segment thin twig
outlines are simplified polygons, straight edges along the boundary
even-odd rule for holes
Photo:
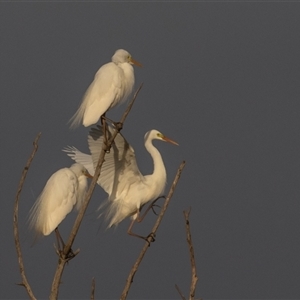
[[[100,154],[97,166],[96,165],[94,176],[85,197],[85,199],[78,214],[72,229],[69,239],[64,248],[63,253],[66,259],[59,258],[57,268],[54,277],[51,290],[50,299],[53,300],[58,298],[59,286],[64,268],[67,261],[68,261],[67,256],[72,246],[82,221],[84,215],[89,203],[97,182],[104,159],[105,154],[110,148],[115,138],[122,126],[126,118],[129,113],[138,94],[141,89],[143,84],[141,84],[128,106],[121,119],[119,123],[121,123],[121,127],[116,129],[110,140],[108,141],[107,145],[104,145]]]
[[[194,300],[195,298],[195,294],[196,286],[198,279],[196,272],[196,265],[194,253],[194,250],[192,242],[190,227],[189,215],[190,215],[191,208],[190,207],[189,211],[183,211],[183,212],[185,219],[186,229],[187,241],[189,248],[191,265],[192,277],[191,281],[190,290],[189,300]]]
[[[95,279],[93,276],[92,280],[91,295],[91,300],[94,300],[95,288]]]
[[[21,249],[20,241],[19,237],[18,220],[19,198],[30,166],[33,159],[38,149],[38,142],[41,135],[41,133],[38,133],[33,143],[34,148],[33,149],[31,154],[23,170],[21,178],[19,184],[14,204],[13,226],[15,245],[17,253],[20,272],[22,279],[22,283],[18,285],[20,285],[24,286],[27,292],[29,297],[32,299],[36,299],[25,274],[25,270],[24,265]]]
[[[178,285],[176,284],[175,283],[175,287],[182,299],[182,300],[186,300],[186,299],[182,293]]]
[[[125,300],[127,297],[130,288],[133,281],[134,276],[137,271],[140,264],[152,240],[155,235],[158,228],[161,222],[175,189],[180,177],[182,171],[185,165],[185,161],[183,161],[179,167],[176,175],[172,185],[167,196],[163,206],[158,217],[146,242],[140,253],[129,274],[123,291],[121,295],[121,300]]]

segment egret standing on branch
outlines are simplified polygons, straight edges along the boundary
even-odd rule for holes
[[[31,209],[29,219],[29,224],[30,228],[35,230],[37,236],[43,235],[46,236],[50,234],[54,229],[57,237],[59,251],[60,249],[60,241],[64,244],[58,230],[58,226],[73,209],[75,206],[77,210],[79,210],[83,202],[87,187],[87,177],[91,177],[84,166],[78,163],[74,163],[70,168],[63,168],[54,173],[47,182],[42,192]]]
[[[98,183],[109,195],[108,200],[99,207],[106,206],[105,216],[109,223],[108,227],[116,225],[126,218],[131,216],[132,220],[127,233],[145,239],[147,238],[132,233],[131,230],[135,220],[139,221],[139,215],[142,208],[147,202],[154,200],[163,195],[166,182],[166,171],[163,160],[159,151],[153,146],[152,141],[156,139],[178,145],[177,143],[165,136],[157,130],[151,130],[145,134],[144,140],[146,149],[152,157],[154,166],[153,174],[143,176],[139,171],[136,160],[134,150],[120,133],[118,133],[111,148],[110,152],[105,154],[105,160],[102,166],[99,178]],[[103,132],[103,127],[97,126],[99,128],[92,128],[88,137],[88,141],[91,155],[84,154],[74,147],[64,149],[73,160],[84,165],[92,175],[98,162],[104,139]],[[113,135],[114,129],[109,126],[108,131],[109,139]]]
[[[112,58],[112,62],[103,65],[97,72],[93,81],[87,90],[83,98],[81,105],[75,114],[71,119],[71,127],[77,127],[81,122],[86,127],[98,122],[101,116],[105,114],[109,109],[126,100],[132,91],[135,82],[133,64],[141,67],[141,64],[133,59],[129,53],[126,50],[120,49],[115,52]]]

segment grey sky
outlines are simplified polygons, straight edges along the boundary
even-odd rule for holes
[[[73,163],[61,150],[64,146],[73,145],[86,152],[88,128],[70,130],[67,123],[76,110],[86,89],[100,66],[109,61],[115,50],[123,47],[145,67],[135,68],[136,87],[143,81],[144,86],[127,120],[122,133],[135,149],[139,167],[144,174],[152,172],[152,160],[143,145],[143,134],[154,127],[178,142],[180,147],[158,142],[154,143],[164,158],[168,176],[167,191],[181,161],[185,159],[187,164],[158,234],[135,277],[129,299],[179,299],[173,284],[178,284],[186,295],[190,284],[190,267],[182,211],[192,206],[191,222],[199,280],[196,296],[206,299],[249,299],[300,298],[300,244],[299,240],[300,184],[299,99],[300,91],[299,36],[300,28],[300,3],[217,2],[181,3],[56,3],[4,3],[0,4],[1,66],[1,128],[2,152],[1,260],[0,298],[17,299],[26,298],[26,290],[15,285],[20,279],[13,239],[12,224],[13,202],[22,169],[32,149],[32,142],[38,132],[42,132],[38,151],[28,175],[21,197],[20,218],[22,247],[28,278],[38,299],[48,298],[57,258],[53,248],[54,235],[44,238],[32,247],[26,224],[27,213],[52,173]],[[92,276],[96,278],[96,298],[119,298],[130,269],[143,245],[143,241],[126,235],[129,220],[123,221],[117,228],[105,231],[94,211],[106,196],[98,185],[74,245],[81,253],[66,267],[59,295],[61,299],[81,299],[89,297]],[[156,217],[150,214],[143,223],[134,227],[140,234],[148,234]],[[72,212],[61,225],[62,236],[67,236],[75,217]],[[109,117],[118,120],[127,106],[123,105],[107,113]]]

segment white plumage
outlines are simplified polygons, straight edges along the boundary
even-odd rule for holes
[[[109,195],[108,200],[105,204],[107,205],[105,213],[107,219],[109,223],[108,227],[116,225],[127,217],[132,216],[133,220],[137,218],[141,208],[148,202],[154,200],[163,194],[166,182],[166,170],[161,156],[158,150],[153,146],[152,141],[156,139],[169,142],[177,145],[177,143],[168,138],[156,130],[151,130],[145,134],[145,147],[152,157],[154,165],[154,169],[152,174],[143,176],[140,172],[137,165],[134,150],[120,133],[118,133],[111,148],[110,152],[105,154],[105,160],[102,167],[98,183]],[[94,169],[97,165],[104,138],[103,135],[103,127],[97,126],[99,128],[92,128],[88,137],[88,142],[91,153],[91,155],[84,154],[74,147],[70,147],[63,150],[74,160],[84,165],[88,170],[90,174],[94,174]],[[113,127],[109,127],[108,137],[110,138],[114,131]]]
[[[83,202],[87,186],[87,176],[90,177],[85,167],[81,164],[75,163],[69,168],[63,168],[54,173],[47,182],[42,192],[31,209],[29,219],[29,225],[31,229],[34,229],[37,235],[48,235],[57,228],[59,224],[63,221],[67,214],[71,212],[75,206],[77,210],[79,210]]]
[[[142,65],[134,60],[126,50],[120,49],[115,52],[112,58],[112,61],[102,66],[97,72],[93,81],[87,90],[83,98],[81,105],[75,114],[71,119],[71,127],[77,127],[81,122],[86,127],[98,122],[99,118],[107,111],[121,102],[126,100],[131,93],[135,82],[133,64],[140,66]]]

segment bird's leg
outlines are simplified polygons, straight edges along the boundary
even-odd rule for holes
[[[154,209],[154,206],[161,207],[155,204],[157,200],[161,199],[159,198],[164,198],[165,200],[165,196],[161,196],[152,201],[151,203],[148,207],[144,213],[141,217],[139,216],[140,212],[140,209],[137,213],[137,217],[133,219],[127,231],[127,232],[129,235],[144,239],[145,240],[149,243],[149,247],[150,246],[150,242],[154,242],[155,240],[155,234],[151,232],[148,236],[144,237],[145,236],[141,236],[132,232],[132,228],[134,223],[137,222],[139,223],[142,222],[146,215],[149,211],[151,209],[153,210],[154,214],[158,215],[157,214]],[[151,237],[151,239],[149,242],[149,237]]]
[[[148,243],[150,247],[150,243],[155,241],[155,234],[151,232],[148,236],[145,237],[132,232],[132,229],[133,225],[138,218],[138,217],[134,219],[133,219],[127,231],[127,232],[129,235],[137,237],[142,239],[148,242]],[[151,239],[149,242],[149,237],[151,237]],[[139,215],[139,211],[137,214]]]
[[[103,122],[106,120],[105,113],[101,116],[100,121],[101,121],[101,125],[103,126]]]
[[[107,126],[105,114],[102,116],[101,117],[101,122],[103,126],[104,136],[105,152],[107,153],[111,152],[108,149],[108,137]]]
[[[72,249],[71,248],[65,257],[64,252],[65,244],[59,232],[58,227],[55,230],[56,237],[58,246],[58,255],[59,255],[61,259],[65,259],[69,260],[75,257],[77,253],[75,255]]]
[[[155,204],[157,200],[161,199],[159,198],[164,198],[165,200],[165,196],[161,196],[155,199],[155,200],[151,202],[149,206],[148,206],[146,210],[141,217],[139,217],[135,220],[139,223],[142,222],[146,215],[149,211],[151,208],[153,212],[156,216],[157,214],[154,209],[155,206],[160,208],[160,206]]]
[[[56,226],[55,231],[57,242],[59,254],[61,255],[61,254],[63,250],[65,245],[59,232],[58,227],[57,228]]]

